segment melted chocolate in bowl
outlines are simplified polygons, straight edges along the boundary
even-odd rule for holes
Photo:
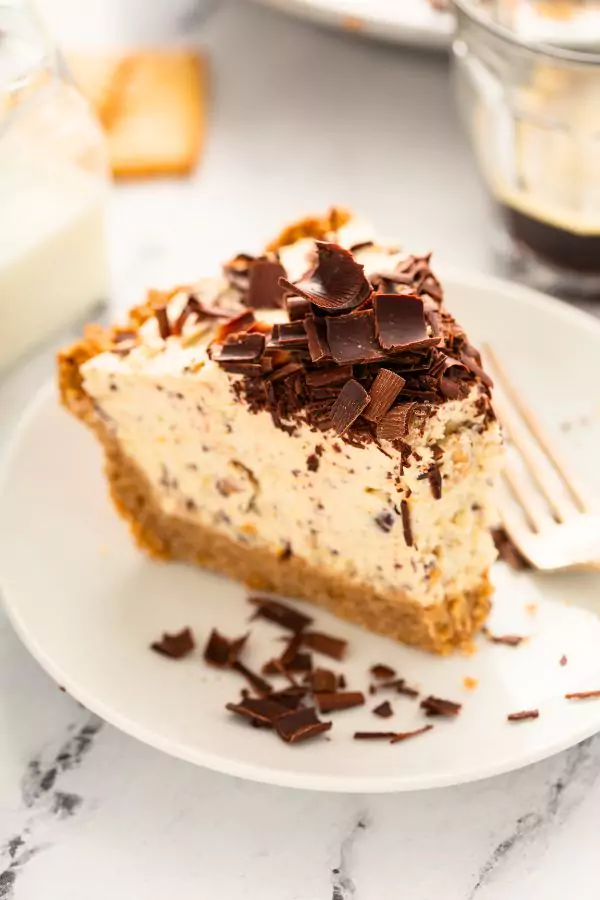
[[[596,231],[578,232],[532,216],[506,204],[500,203],[501,217],[509,234],[515,241],[535,254],[538,258],[555,267],[583,274],[600,275],[600,224]]]

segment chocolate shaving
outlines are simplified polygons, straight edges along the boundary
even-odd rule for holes
[[[496,635],[492,634],[485,626],[482,630],[482,634],[486,637],[487,640],[494,644],[504,645],[514,647],[518,646],[528,639],[526,637],[514,634]]]
[[[370,672],[376,679],[381,680],[392,678],[394,677],[396,673],[394,669],[386,664],[375,664],[370,668]]]
[[[409,294],[378,294],[374,294],[373,301],[376,332],[379,343],[385,350],[392,352],[421,349],[437,345],[440,341],[439,337],[432,337],[428,335],[423,302],[422,298]]]
[[[304,631],[302,637],[303,646],[307,647],[317,652],[339,661],[345,658],[348,646],[348,641],[321,632],[311,631]]]
[[[596,698],[600,697],[600,690],[592,690],[590,691],[569,693],[565,694],[565,699],[570,700],[584,700],[589,699]]]
[[[333,359],[340,364],[361,363],[368,363],[386,359],[387,355],[380,347],[376,337],[375,326],[375,317],[372,310],[365,310],[348,315],[326,318],[327,339]]]
[[[378,372],[372,385],[369,391],[370,397],[370,402],[362,414],[365,418],[376,423],[382,419],[391,408],[398,395],[402,390],[406,383],[405,379],[388,369],[382,368]]]
[[[337,684],[339,690],[345,689],[347,686],[346,677],[342,674],[341,673],[338,677],[338,686]]]
[[[272,692],[272,687],[270,683],[251,670],[238,660],[233,664],[232,668],[243,676],[253,688],[260,696],[269,696]]]
[[[409,547],[413,547],[413,538],[410,513],[408,502],[404,499],[401,502],[401,514],[403,526],[403,531],[406,545]]]
[[[306,675],[305,682],[310,686],[312,693],[330,693],[335,692],[338,688],[338,678],[334,672],[324,669],[316,669]]]
[[[171,334],[171,330],[166,305],[154,307],[154,312],[158,325],[160,337],[165,341]]]
[[[462,708],[462,704],[457,703],[430,695],[421,701],[420,707],[425,710],[428,716],[433,716],[456,717]]]
[[[301,297],[288,297],[286,301],[286,306],[289,318],[291,322],[305,319],[305,318],[311,314],[312,308],[310,302]]]
[[[236,639],[230,639],[219,633],[217,629],[213,629],[209,637],[204,650],[204,661],[210,665],[220,668],[232,668],[237,661],[243,649],[248,637],[248,634]]]
[[[363,692],[353,691],[345,691],[347,692],[323,693],[315,693],[314,697],[320,713],[328,713],[353,708],[365,704],[365,698]]]
[[[332,426],[338,435],[344,434],[353,422],[357,419],[368,404],[369,400],[369,396],[367,392],[358,381],[352,379],[345,384],[332,407],[331,414]]]
[[[363,731],[359,732],[355,732],[353,736],[355,740],[387,740],[391,742],[391,739],[395,736],[395,732],[390,731],[386,732],[380,731]]]
[[[252,310],[248,309],[239,313],[220,325],[215,332],[213,342],[218,344],[224,341],[229,335],[244,331],[256,321]]]
[[[254,363],[260,360],[265,350],[265,338],[263,334],[241,332],[241,334],[232,335],[228,336],[226,341],[214,355],[215,361],[221,364],[234,363]]]
[[[269,699],[281,704],[289,710],[299,708],[302,704],[302,702],[308,691],[300,686],[291,686],[279,691],[272,692],[269,696]]]
[[[231,703],[226,703],[226,709],[239,715],[250,719],[254,722],[269,727],[273,727],[275,720],[281,716],[287,714],[290,710],[284,705],[277,702],[270,698],[260,698],[246,697],[239,704]]]
[[[283,296],[283,290],[280,284],[280,279],[285,277],[286,272],[282,265],[276,261],[259,257],[251,266],[249,272],[249,284],[246,302],[248,306],[254,309],[264,308],[268,309],[275,308],[281,305]]]
[[[223,266],[223,272],[229,284],[242,292],[247,291],[249,283],[249,275],[251,267],[255,261],[255,257],[248,254],[240,253]]]
[[[353,368],[350,364],[346,366],[337,366],[334,368],[320,369],[306,373],[306,382],[309,387],[313,389],[323,387],[327,387],[344,383],[353,377]]]
[[[294,632],[301,631],[312,624],[313,620],[312,618],[278,601],[265,596],[257,595],[253,595],[247,598],[250,603],[259,607],[252,618],[264,618]]]
[[[327,338],[326,324],[323,320],[317,319],[313,316],[307,316],[304,320],[304,328],[308,344],[308,348],[309,354],[313,363],[317,363],[327,359],[331,359],[331,350]]]
[[[372,710],[373,713],[378,716],[383,718],[387,718],[393,716],[393,710],[389,701],[384,701]]]
[[[427,725],[415,730],[407,732],[396,733],[391,740],[392,744],[398,743],[411,738],[427,732],[428,731],[432,730],[433,726],[431,725]]]
[[[288,743],[296,743],[310,738],[329,730],[332,726],[332,722],[323,722],[319,720],[313,708],[299,708],[277,718],[274,723],[277,734]]]
[[[160,641],[156,641],[151,644],[151,649],[160,654],[173,659],[179,659],[183,658],[193,651],[195,647],[195,642],[193,634],[190,628],[186,627],[179,632],[171,634],[164,632]]]
[[[539,710],[535,709],[530,709],[532,710],[527,710],[511,713],[507,715],[507,719],[509,722],[529,720],[532,719],[537,719],[539,716]]]
[[[351,253],[335,243],[316,241],[317,255],[317,264],[308,278],[296,284],[292,284],[283,277],[280,283],[291,292],[305,298],[320,309],[331,311],[355,309],[368,297],[371,291],[370,285],[364,274],[364,267],[355,261]]]
[[[427,474],[433,498],[437,500],[441,499],[442,493],[442,477],[440,469],[436,464],[432,464],[428,469]]]
[[[378,440],[387,440],[391,441],[400,439],[407,436],[413,416],[418,406],[417,401],[396,406],[377,424],[377,436]]]
[[[286,349],[299,348],[305,348],[309,346],[304,324],[300,321],[287,323],[275,324],[272,331],[272,338],[268,346],[269,350],[276,348]]]
[[[432,730],[433,726],[429,724],[415,730],[407,732],[378,732],[374,731],[354,732],[354,740],[388,740],[392,744],[400,742],[427,732]]]

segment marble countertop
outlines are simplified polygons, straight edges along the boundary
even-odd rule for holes
[[[154,900],[159,897],[282,900],[521,900],[531,897],[561,900],[569,893],[586,900],[598,897],[595,830],[600,824],[600,738],[592,739],[556,757],[516,773],[477,784],[416,794],[369,796],[311,794],[246,783],[173,760],[102,723],[57,688],[27,653],[0,611],[0,900]],[[201,41],[210,47],[212,66],[212,112],[205,159],[192,180],[135,184],[113,191],[110,228],[115,307],[135,300],[147,283],[187,279],[236,249],[253,248],[288,218],[335,203],[348,205],[371,217],[385,234],[399,235],[414,249],[436,248],[441,263],[491,271],[491,223],[471,159],[457,123],[446,59],[324,32],[250,5],[229,3],[202,28]],[[5,441],[29,397],[52,373],[52,345],[0,380],[0,443]]]

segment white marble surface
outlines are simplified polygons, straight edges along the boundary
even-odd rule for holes
[[[598,897],[596,829],[600,826],[600,739],[595,739],[534,767],[480,784],[418,794],[368,797],[309,794],[245,783],[173,760],[104,725],[57,688],[27,653],[0,612],[0,900],[138,900],[210,898],[261,900],[520,900],[531,897],[561,900],[570,893],[586,900]],[[436,247],[441,261],[488,271],[491,267],[489,218],[455,116],[446,61],[320,32],[267,11],[233,3],[220,10],[201,35],[212,55],[212,114],[206,157],[196,176],[189,181],[135,185],[115,191],[110,221],[116,306],[132,301],[146,283],[193,275],[235,249],[252,249],[284,219],[337,202],[353,206],[373,218],[385,233],[400,234],[415,248]],[[48,348],[0,380],[0,441],[4,441],[31,394],[52,372],[52,348]]]

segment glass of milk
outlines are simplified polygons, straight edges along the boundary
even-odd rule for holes
[[[104,215],[108,184],[108,166],[103,135],[89,108],[68,77],[55,48],[28,3],[0,0],[0,372],[23,354],[64,327],[107,294],[107,274]]]

